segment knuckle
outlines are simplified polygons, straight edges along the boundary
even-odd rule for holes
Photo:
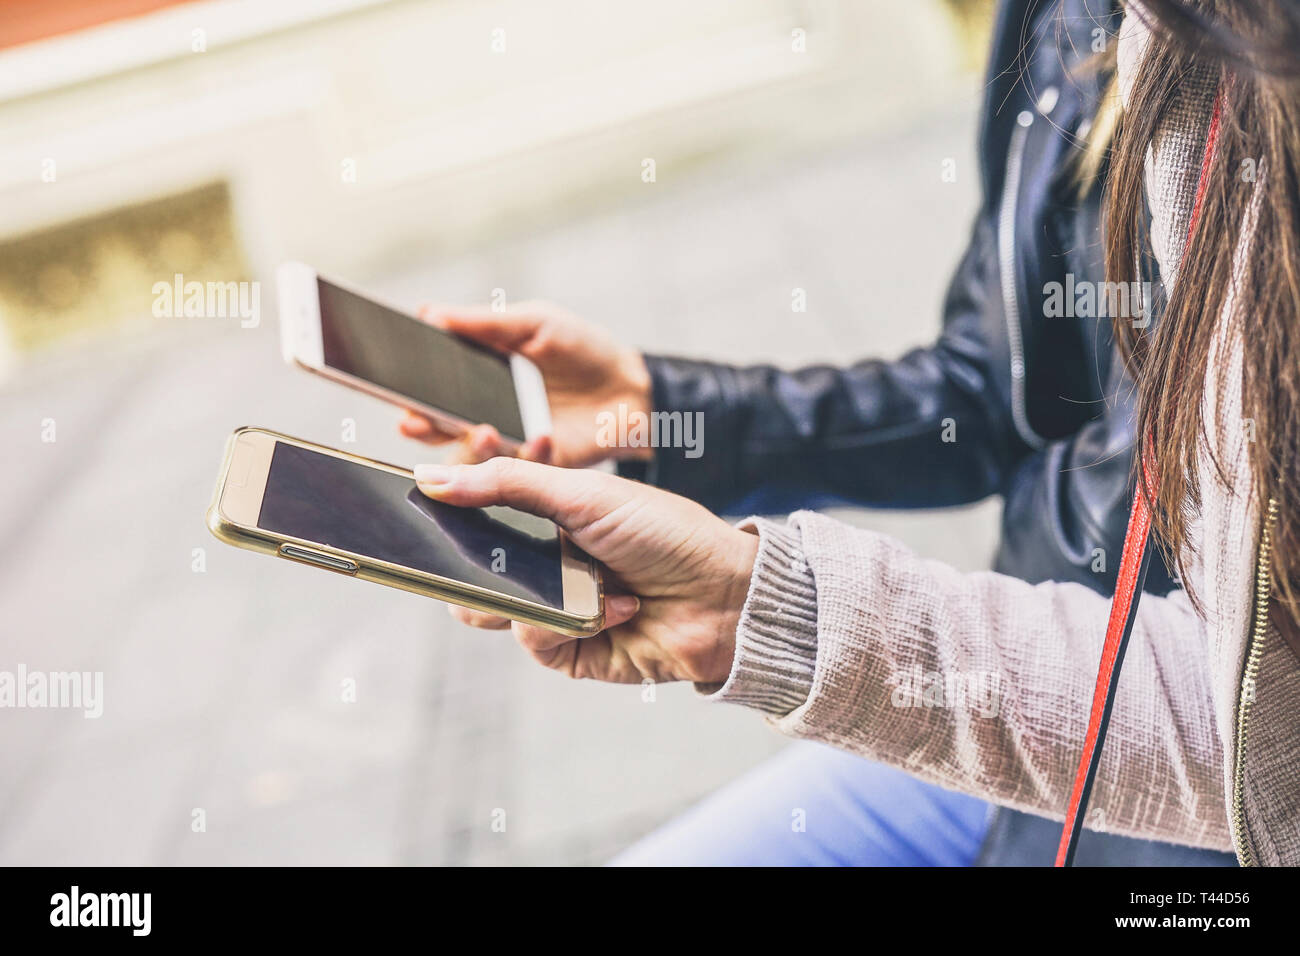
[[[499,456],[488,459],[483,465],[488,471],[488,477],[499,492],[513,487],[521,478],[518,458]]]
[[[529,651],[535,653],[544,649],[546,644],[544,634],[541,630],[533,626],[516,623],[512,628],[515,637],[519,644]]]
[[[563,332],[554,321],[547,319],[540,323],[529,341],[527,351],[530,358],[544,363],[548,360],[561,356],[565,350],[565,343]]]
[[[692,641],[684,644],[676,650],[676,656],[688,673],[695,674],[707,673],[709,667],[712,663],[713,651],[702,644]]]
[[[451,451],[448,459],[449,463],[469,465],[479,463],[480,460],[469,445],[463,442],[457,442]]]

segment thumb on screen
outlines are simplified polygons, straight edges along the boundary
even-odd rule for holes
[[[414,470],[419,490],[428,497],[454,505],[468,507],[506,506],[551,519],[567,530],[583,527],[611,512],[626,500],[625,484],[613,475],[587,470],[561,468],[521,459],[500,457],[475,465],[419,465]]]

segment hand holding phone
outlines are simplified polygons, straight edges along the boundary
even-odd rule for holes
[[[577,636],[593,634],[604,625],[600,577],[594,564],[552,520],[508,508],[459,507],[435,501],[418,492],[411,471],[261,429],[243,428],[232,434],[207,521],[217,538],[234,545]]]
[[[582,641],[533,622],[512,624],[515,635],[540,663],[574,677],[622,683],[685,680],[706,683],[726,681],[732,663],[736,630],[748,591],[758,547],[758,536],[732,526],[695,502],[654,487],[593,470],[565,469],[500,456],[483,464],[417,466],[416,474],[419,490],[439,502],[470,508],[505,506],[550,518],[609,572],[604,629],[599,635]]]
[[[339,281],[322,278],[310,266],[286,262],[277,272],[282,350],[286,362],[417,413],[447,434],[461,434],[482,422],[494,428],[504,448],[512,453],[527,441],[551,433],[551,421],[543,378],[537,367],[524,356],[487,347],[438,328]]]
[[[413,411],[399,425],[404,435],[435,445],[457,442],[452,458],[460,463],[475,463],[502,454],[517,453],[520,457],[566,467],[586,467],[611,458],[649,457],[650,449],[612,447],[598,443],[598,417],[602,411],[648,414],[652,410],[651,383],[644,359],[637,350],[617,344],[604,330],[548,303],[523,303],[498,312],[487,308],[428,306],[421,310],[422,318],[444,330],[497,351],[523,357],[542,373],[552,426],[550,434],[513,449],[490,424],[477,425],[465,431],[443,429],[437,420]]]
[[[650,449],[610,447],[599,442],[598,416],[605,411],[626,415],[651,412],[651,382],[644,360],[637,350],[617,345],[604,331],[550,304],[526,303],[500,311],[484,308],[427,308],[419,319],[300,263],[285,263],[278,272],[282,350],[289,363],[407,409],[401,432],[431,444],[457,443],[454,458],[475,462],[505,453],[576,468],[619,457],[649,457]]]

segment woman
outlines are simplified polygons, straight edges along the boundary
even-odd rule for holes
[[[1300,664],[1285,640],[1294,612],[1292,473],[1300,419],[1295,413],[1296,229],[1298,10],[1289,0],[1190,3],[1150,0],[1130,8],[1119,46],[1124,105],[1109,178],[1108,268],[1114,281],[1135,282],[1149,246],[1169,298],[1152,329],[1120,328],[1140,390],[1140,432],[1157,465],[1156,527],[1181,564],[1189,592],[1143,600],[1113,718],[1111,736],[1092,794],[1090,823],[1108,831],[1235,851],[1244,863],[1300,861],[1300,779],[1295,722],[1283,718],[1300,689]],[[541,662],[576,676],[623,681],[690,679],[714,696],[765,711],[785,733],[826,742],[1003,805],[1060,817],[1071,781],[1108,608],[1106,600],[1074,584],[1031,585],[999,575],[963,575],[915,557],[887,539],[802,512],[784,526],[756,519],[734,529],[692,502],[611,476],[498,459],[476,467],[424,467],[417,473],[425,494],[462,504],[506,503],[553,517],[612,571],[628,594],[609,599],[607,631],[581,643],[516,625],[516,634]],[[912,672],[986,676],[1000,691],[995,713],[961,707],[899,706],[896,689]]]

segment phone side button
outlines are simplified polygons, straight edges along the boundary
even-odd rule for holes
[[[279,550],[281,556],[290,559],[314,565],[345,574],[355,574],[358,570],[358,565],[353,561],[330,554],[290,544],[282,544]]]

